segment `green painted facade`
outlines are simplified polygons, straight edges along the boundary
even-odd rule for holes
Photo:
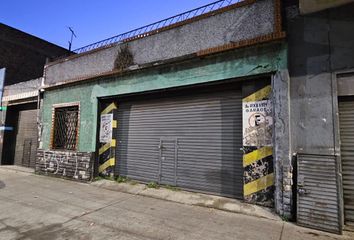
[[[96,142],[97,110],[99,97],[141,92],[210,82],[240,77],[268,73],[287,68],[287,45],[284,43],[274,43],[270,44],[231,51],[225,53],[199,59],[190,60],[186,62],[161,66],[133,72],[124,76],[105,78],[69,86],[64,86],[56,89],[48,90],[44,93],[43,110],[43,131],[42,138],[43,144],[42,148],[49,151],[50,136],[52,120],[52,110],[53,104],[67,103],[72,102],[80,102],[80,118],[79,141],[78,151],[83,152],[95,152]]]

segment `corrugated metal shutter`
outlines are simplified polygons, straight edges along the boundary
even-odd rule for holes
[[[346,224],[354,226],[354,101],[340,101],[339,104],[340,133],[341,143],[341,150],[342,172],[343,191],[344,201],[344,210],[345,220]]]
[[[35,166],[35,162],[37,147],[37,137],[38,133],[37,124],[37,110],[36,109],[32,110],[25,110],[19,111],[16,140],[16,147],[14,160],[14,164],[17,165],[34,168]]]
[[[240,150],[242,146],[242,120],[241,91],[235,90],[215,93],[201,94],[194,93],[193,96],[183,96],[171,98],[163,98],[145,101],[125,102],[120,102],[118,109],[118,124],[117,171],[121,175],[146,182],[155,181],[163,184],[176,185],[182,188],[211,193],[219,195],[242,198],[243,179],[242,154]]]
[[[297,188],[298,186],[297,203],[297,220],[298,224],[309,227],[336,233],[341,233],[341,227],[339,213],[338,192],[337,175],[336,160],[335,156],[308,155],[302,154],[298,154],[298,181]]]

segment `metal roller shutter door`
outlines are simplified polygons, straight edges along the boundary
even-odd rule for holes
[[[187,189],[211,193],[223,196],[242,198],[243,182],[242,152],[239,150],[242,146],[242,104],[241,92],[237,90],[214,93],[193,94],[193,96],[186,96],[170,98],[163,98],[145,101],[125,102],[120,102],[118,110],[117,163],[117,173],[124,176],[146,182],[154,181]]]
[[[339,104],[340,136],[341,140],[341,149],[342,171],[343,190],[344,200],[344,211],[346,224],[354,226],[354,120],[354,100],[350,101],[340,101]]]
[[[37,138],[38,134],[37,121],[37,110],[36,109],[32,110],[25,110],[19,111],[19,115],[18,122],[16,140],[16,147],[14,160],[14,164],[17,165],[34,168],[35,167],[35,163],[37,147]]]

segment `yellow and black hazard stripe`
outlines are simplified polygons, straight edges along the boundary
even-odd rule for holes
[[[258,148],[254,147],[250,147],[245,150],[249,153],[245,153],[243,157],[244,175],[244,197],[249,200],[254,201],[254,198],[260,199],[260,196],[251,196],[254,194],[268,195],[273,193],[267,193],[271,190],[270,188],[274,185],[273,166],[273,147],[265,147]],[[263,196],[262,199],[265,200],[273,196]]]
[[[243,146],[244,152],[243,158],[244,176],[244,185],[243,189],[244,193],[244,198],[246,202],[261,204],[265,205],[269,205],[273,203],[274,195],[274,178],[273,155],[273,146]],[[244,103],[251,102],[255,102],[269,99],[271,95],[271,86],[269,85],[242,99]]]
[[[98,151],[99,159],[99,166],[98,171],[100,175],[109,176],[113,176],[114,174],[114,169],[116,162],[116,158],[115,154],[117,145],[116,137],[117,133],[117,129],[118,125],[117,120],[117,104],[114,102],[112,102],[101,111],[101,115],[108,114],[112,114],[113,116],[112,129],[112,140],[109,142],[104,144],[100,143],[100,147]]]

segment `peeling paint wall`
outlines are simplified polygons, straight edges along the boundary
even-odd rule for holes
[[[273,131],[274,127],[273,110],[273,105],[271,97],[272,93],[272,88],[270,84],[270,80],[266,81],[256,81],[243,84],[243,101],[243,148],[244,184],[243,188],[244,196],[244,200],[249,203],[253,203],[270,207],[274,207],[274,185],[273,142]]]
[[[80,131],[78,151],[87,152],[95,152],[96,142],[97,110],[97,97],[111,96],[155,90],[204,83],[245,76],[250,76],[259,74],[268,73],[287,68],[287,53],[286,44],[280,43],[274,43],[255,47],[236,50],[230,52],[200,59],[195,59],[187,62],[148,69],[141,71],[114,78],[102,79],[71,86],[50,90],[44,93],[43,120],[42,149],[49,149],[52,105],[55,104],[69,102],[80,102],[81,113],[80,114]]]
[[[291,89],[292,141],[294,151],[315,154],[322,154],[335,155],[334,131],[335,132],[333,115],[337,110],[333,108],[332,83],[332,72],[354,68],[354,27],[354,4],[350,4],[345,6],[324,11],[314,14],[292,18],[288,20],[289,29],[288,33],[289,43],[289,68],[291,80]]]

